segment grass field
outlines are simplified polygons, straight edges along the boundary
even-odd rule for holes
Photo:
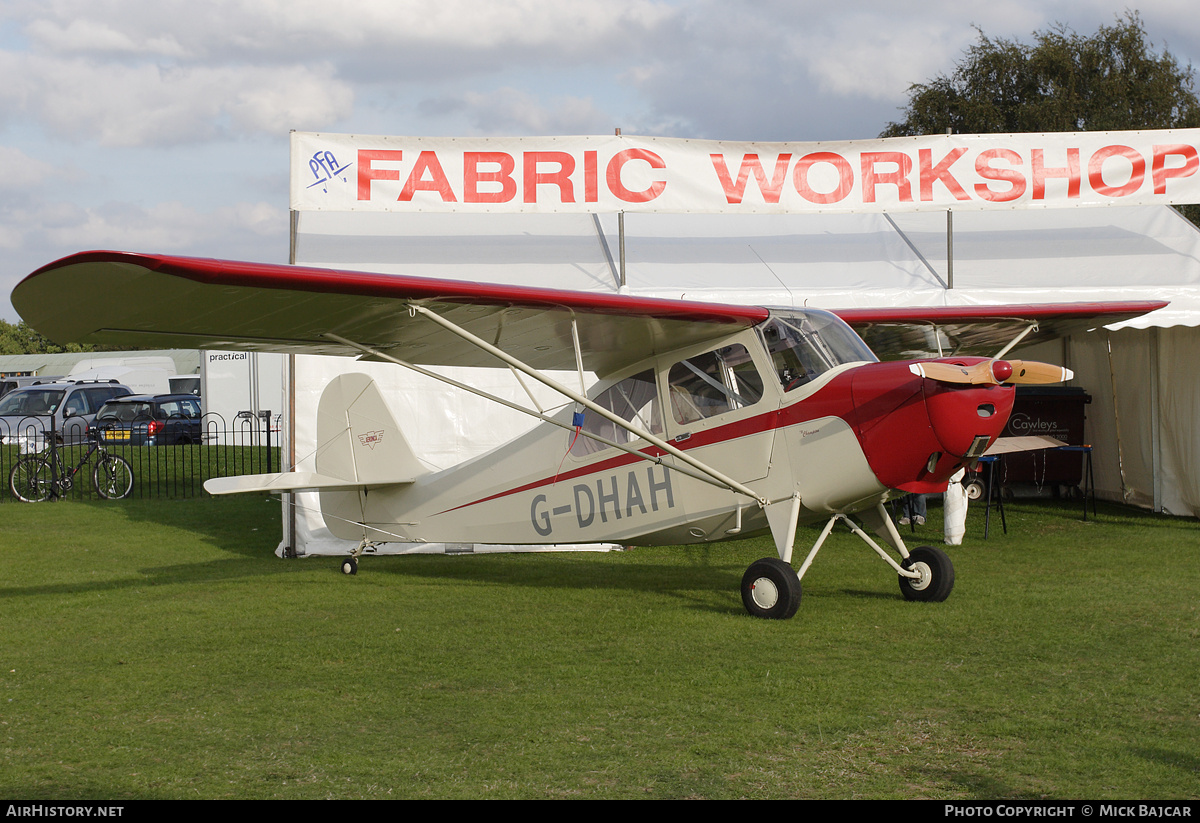
[[[749,562],[773,552],[768,541],[605,554],[367,557],[356,577],[342,576],[334,559],[277,560],[278,504],[261,498],[0,505],[0,678],[0,795],[25,799],[242,798],[1195,798],[1200,795],[1200,524],[1114,507],[1083,523],[1077,509],[1030,502],[1009,506],[1009,533],[983,541],[981,515],[973,511],[966,545],[952,548],[958,586],[945,604],[902,601],[894,574],[848,533],[832,538],[805,579],[803,605],[793,621],[760,621],[744,615],[736,589]],[[928,538],[940,535],[940,510],[932,508]],[[802,529],[798,553],[816,536]]]

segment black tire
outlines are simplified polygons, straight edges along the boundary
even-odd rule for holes
[[[744,574],[741,586],[742,600],[747,611],[753,616],[768,619],[789,619],[795,614],[800,604],[802,593],[800,580],[791,565],[777,558],[768,557],[754,562]]]
[[[17,461],[10,473],[9,484],[13,495],[22,502],[40,502],[49,498],[54,491],[52,466],[45,457],[28,456]]]
[[[93,471],[93,481],[95,489],[100,497],[106,499],[123,499],[130,493],[133,482],[133,475],[132,468],[128,461],[118,455],[106,455],[95,467]]]
[[[954,584],[954,570],[950,559],[943,550],[923,545],[913,550],[908,558],[901,562],[901,566],[906,569],[919,571],[923,574],[920,580],[899,576],[900,589],[905,599],[911,601],[936,602],[944,601],[952,591]]]
[[[977,500],[983,498],[985,491],[985,487],[983,482],[979,480],[973,480],[965,484],[966,495],[969,500]]]
[[[357,559],[353,557],[346,557],[343,561],[341,567],[343,573],[349,575],[356,575],[358,566]]]

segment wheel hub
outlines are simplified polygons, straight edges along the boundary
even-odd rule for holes
[[[754,581],[751,587],[751,596],[756,605],[763,609],[769,609],[775,606],[779,599],[779,591],[774,582],[766,577],[760,577]]]
[[[919,591],[923,590],[929,586],[932,580],[932,572],[929,565],[923,562],[918,562],[913,564],[909,567],[909,571],[917,573],[917,577],[908,579],[910,587],[914,590]]]

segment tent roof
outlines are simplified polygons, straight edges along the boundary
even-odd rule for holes
[[[968,211],[953,214],[953,289],[947,265],[947,217],[946,213],[777,215],[625,214],[626,292],[639,295],[759,305],[819,306],[825,308],[976,305],[1081,301],[1170,300],[1169,307],[1119,325],[1132,327],[1200,325],[1200,231],[1170,207]],[[622,251],[617,215],[387,214],[303,212],[295,238],[298,263],[413,275],[601,292],[618,291]]]

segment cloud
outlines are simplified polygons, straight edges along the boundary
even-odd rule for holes
[[[0,177],[0,190],[10,193],[34,190],[52,179],[69,179],[81,177],[81,172],[73,167],[60,167],[45,161],[33,158],[19,148],[0,145],[0,167],[4,172]]]
[[[441,115],[465,113],[479,134],[555,135],[562,134],[592,134],[609,132],[613,127],[614,121],[611,115],[599,109],[591,99],[565,95],[553,97],[544,103],[533,94],[510,86],[485,92],[468,91],[456,96],[426,99],[419,108],[430,114]]]
[[[287,236],[288,218],[285,210],[263,203],[239,203],[203,213],[181,202],[165,202],[148,209],[124,203],[113,203],[97,208],[72,210],[70,220],[41,220],[44,237],[53,245],[74,250],[84,248],[152,249],[160,252],[201,253],[203,248],[235,236],[248,240]]]
[[[1061,20],[1085,33],[1116,20],[1111,8],[1100,0],[1001,0],[965,8],[956,0],[872,0],[839,6],[807,0],[697,0],[681,5],[678,34],[632,60],[621,78],[644,97],[641,131],[713,138],[776,140],[810,140],[872,137],[897,116],[910,86],[950,70],[977,37],[976,25],[991,36],[1024,38]],[[1157,28],[1179,38],[1190,29],[1189,42],[1175,53],[1186,61],[1200,27],[1192,14],[1179,27],[1165,21]],[[1156,36],[1149,13],[1145,17],[1152,40]]]
[[[14,286],[31,271],[63,256],[86,249],[132,250],[286,263],[288,251],[288,210],[264,202],[241,202],[204,211],[176,201],[163,202],[147,207],[115,202],[95,207],[84,207],[64,201],[14,207],[0,200],[0,290],[6,298]],[[11,320],[17,316],[5,300],[0,302],[0,315]]]
[[[147,63],[98,62],[87,58],[62,59],[0,52],[0,74],[10,79],[0,89],[0,101],[10,119],[19,113],[36,119],[51,133],[71,140],[86,140],[109,146],[175,145],[200,142],[242,133],[286,134],[289,129],[314,129],[327,126],[352,112],[354,95],[350,86],[335,80],[329,63],[286,68],[254,66],[163,66]]]
[[[175,35],[170,33],[162,33],[144,37],[139,37],[129,30],[116,29],[108,17],[102,20],[87,19],[81,15],[72,17],[64,24],[50,19],[37,19],[30,22],[25,30],[26,36],[32,41],[42,46],[44,50],[64,55],[99,54],[161,56],[178,58],[186,56],[185,50]]]
[[[331,4],[322,0],[228,0],[218,4],[157,0],[59,0],[51,4],[26,6],[24,33],[38,51],[61,54],[169,56],[185,61],[294,62],[302,55],[319,60],[363,59],[384,64],[410,65],[418,57],[427,71],[440,72],[465,55],[488,55],[506,65],[530,55],[538,59],[609,59],[643,46],[645,38],[679,13],[674,4],[660,0],[516,0],[502,3],[473,0],[364,0],[351,4]]]
[[[680,15],[675,5],[661,0],[523,0],[485,4],[468,0],[372,0],[341,6],[310,0],[228,0],[217,5],[159,0],[58,0],[44,4],[20,4],[10,17],[21,26],[28,49],[0,51],[0,74],[10,79],[0,91],[0,120],[32,119],[53,135],[111,146],[173,146],[252,134],[325,129],[354,120],[356,101],[381,99],[371,89],[409,96],[412,102],[448,94],[450,104],[480,107],[472,119],[485,127],[538,122],[575,131],[592,122],[611,128],[611,118],[593,110],[588,92],[561,92],[535,113],[537,95],[504,90],[499,94],[520,105],[504,118],[480,84],[494,86],[496,74],[520,67],[551,68],[534,82],[555,82],[574,66],[619,66],[664,38]],[[446,88],[453,78],[473,78],[467,87]]]

